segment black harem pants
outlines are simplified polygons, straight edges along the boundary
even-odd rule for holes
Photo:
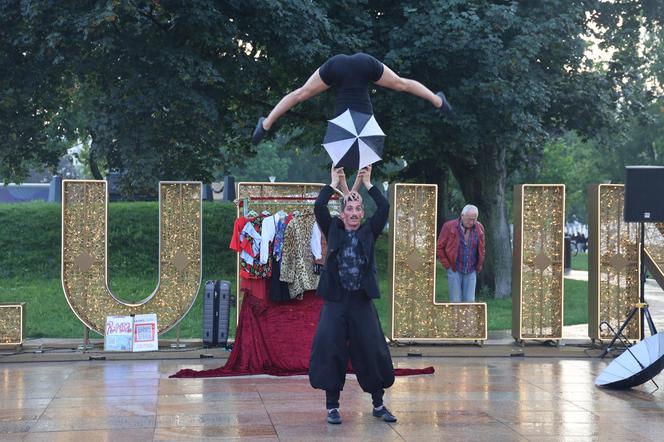
[[[330,392],[341,391],[344,387],[349,357],[361,388],[374,396],[379,392],[381,399],[383,390],[394,384],[394,370],[391,357],[374,303],[363,291],[348,292],[344,290],[341,301],[324,301],[313,342],[309,370],[309,379],[312,387]]]

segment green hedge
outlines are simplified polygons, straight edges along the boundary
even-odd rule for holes
[[[40,203],[0,204],[0,278],[60,278],[61,218],[61,208],[59,204]],[[115,276],[156,278],[158,273],[158,230],[159,209],[157,202],[138,202],[134,203],[110,203],[108,221],[108,245],[109,277],[112,281]],[[236,208],[230,203],[208,203],[203,204],[203,276],[235,273],[235,253],[228,249]]]
[[[83,327],[66,302],[60,281],[61,233],[61,205],[33,201],[29,203],[0,205],[0,302],[27,302],[27,333],[28,337],[81,337]],[[159,208],[157,202],[109,203],[108,236],[109,284],[114,293],[126,302],[136,302],[148,296],[156,287],[158,272],[158,230]],[[230,203],[203,203],[203,281],[210,279],[229,279],[235,289],[236,254],[228,248],[236,212],[235,206]],[[190,313],[181,321],[182,337],[198,338],[201,334],[201,288],[198,298]],[[377,246],[377,258],[380,275],[387,275],[387,235],[383,235]]]
[[[0,278],[60,278],[61,220],[61,205],[36,202],[30,203],[0,205]],[[157,202],[136,202],[132,203],[110,203],[108,221],[108,255],[109,277],[112,281],[115,276],[156,278],[158,273],[158,223],[159,211]],[[203,206],[203,279],[214,279],[215,275],[235,274],[236,264],[235,253],[228,248],[236,213],[234,204],[205,202]],[[377,246],[377,261],[380,273],[387,270],[387,235],[383,235]]]
[[[83,326],[70,309],[63,294],[60,278],[61,209],[59,204],[40,203],[0,204],[0,302],[27,302],[28,317],[26,334],[30,337],[81,337]],[[135,302],[148,296],[156,287],[158,272],[158,203],[154,202],[109,203],[108,235],[109,267],[109,284],[116,295],[127,302]],[[236,254],[228,248],[236,212],[233,204],[216,202],[203,204],[203,281],[210,279],[229,279],[235,290]],[[565,281],[565,325],[587,322],[587,283],[583,281]],[[376,258],[383,297],[376,302],[384,331],[389,334],[390,324],[387,264],[388,260],[388,236],[383,234],[376,244]],[[511,300],[478,299],[488,303],[489,330],[509,329],[511,325]],[[181,322],[182,338],[200,338],[202,318],[201,289],[198,298],[190,313]],[[446,274],[438,264],[437,301],[447,301]],[[165,336],[172,337],[173,331]]]

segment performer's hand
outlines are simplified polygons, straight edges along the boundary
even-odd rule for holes
[[[345,197],[351,191],[349,190],[348,189],[348,184],[346,181],[346,174],[343,170],[343,167],[338,168],[341,169],[341,173],[339,176],[339,183],[338,188],[344,195]]]
[[[342,179],[345,184],[345,175],[343,169],[343,167],[337,168],[335,168],[333,164],[332,166],[331,171],[331,187],[336,188],[338,187]]]
[[[360,170],[358,173],[358,178],[361,178],[361,180],[367,190],[368,190],[372,187],[373,187],[371,183],[371,173],[372,167],[373,166],[369,165]]]

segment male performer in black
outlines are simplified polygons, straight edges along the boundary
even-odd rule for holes
[[[327,239],[327,255],[325,267],[321,271],[317,294],[325,299],[313,343],[310,362],[309,377],[312,387],[326,390],[327,423],[340,424],[339,403],[340,393],[344,385],[349,357],[361,388],[372,396],[374,416],[388,422],[397,422],[395,418],[383,404],[384,389],[394,384],[394,371],[390,354],[373,300],[380,297],[374,253],[374,243],[387,223],[389,204],[379,190],[371,184],[371,165],[358,172],[358,177],[376,204],[376,212],[363,224],[364,213],[361,196],[356,192],[350,192],[344,198],[341,216],[332,218],[327,205],[334,191],[345,178],[343,169],[332,166],[331,184],[322,189],[315,203],[314,211],[317,223]]]
[[[424,99],[432,104],[444,115],[452,114],[452,108],[442,91],[435,94],[418,81],[398,76],[388,67],[372,56],[364,53],[357,53],[352,55],[339,54],[332,57],[311,75],[304,85],[284,96],[272,110],[267,117],[260,117],[252,136],[252,143],[256,144],[264,137],[279,118],[294,106],[315,96],[332,87],[336,87],[336,100],[334,118],[348,109],[368,114],[373,114],[368,88],[371,83],[387,88],[402,92],[406,92]]]

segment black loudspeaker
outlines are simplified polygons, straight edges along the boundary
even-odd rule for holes
[[[204,184],[202,190],[202,197],[203,201],[213,201],[213,190],[211,185],[209,184]]]
[[[235,181],[234,176],[224,176],[224,177],[223,200],[228,201],[232,201],[236,198],[235,191]]]
[[[626,166],[626,173],[624,207],[624,220],[627,222],[664,222],[664,166]]]

